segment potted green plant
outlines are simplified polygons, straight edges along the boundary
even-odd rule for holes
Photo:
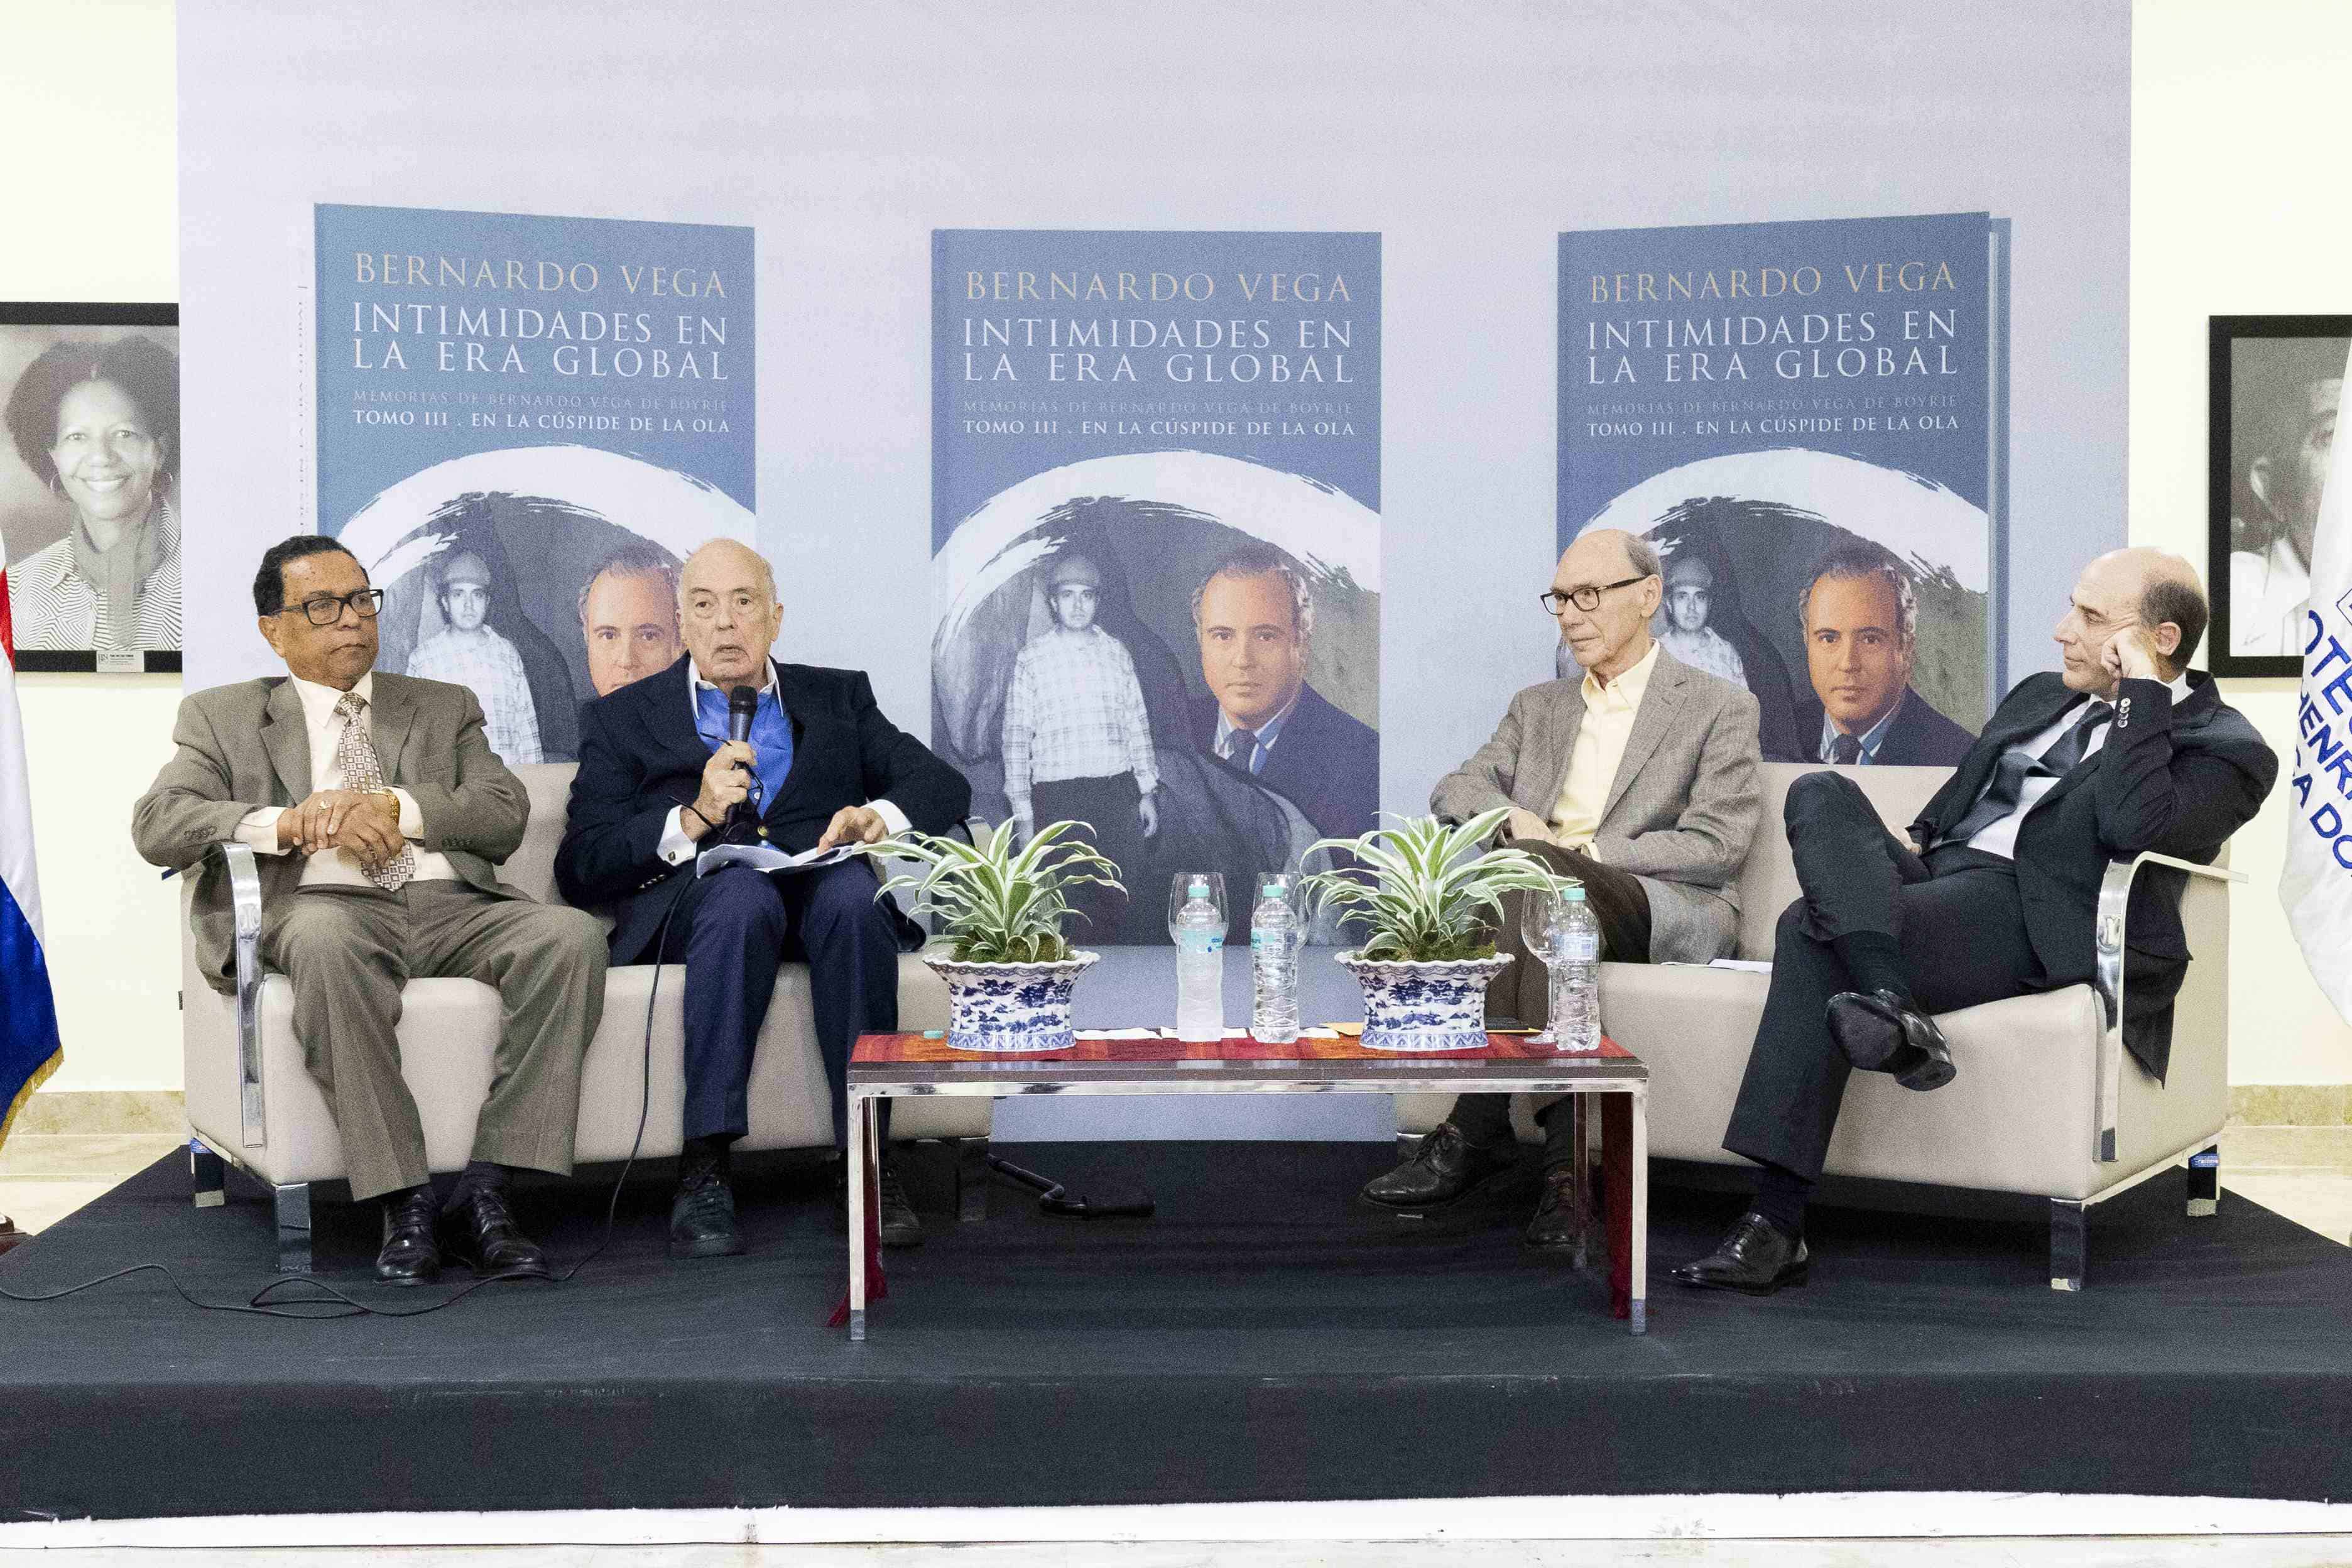
[[[1508,813],[1499,807],[1454,826],[1431,816],[1405,818],[1350,839],[1322,839],[1308,851],[1343,851],[1343,863],[1303,879],[1302,889],[1313,899],[1328,900],[1345,920],[1370,932],[1359,947],[1335,956],[1360,982],[1367,1005],[1362,1044],[1371,1049],[1431,1052],[1484,1047],[1486,987],[1511,959],[1495,949],[1491,932],[1503,915],[1502,895],[1511,889],[1552,890],[1574,884],[1521,848],[1487,844]]]
[[[1060,820],[1041,827],[1026,845],[1017,847],[1010,820],[973,843],[944,836],[912,834],[866,847],[876,858],[905,857],[921,863],[921,870],[890,878],[880,891],[911,890],[915,916],[933,915],[940,942],[921,953],[923,962],[946,981],[951,996],[947,1045],[957,1049],[996,1052],[1065,1050],[1075,1043],[1070,1004],[1076,979],[1100,954],[1074,948],[1060,932],[1069,889],[1088,884],[1123,889],[1115,865],[1073,833],[1086,824]]]

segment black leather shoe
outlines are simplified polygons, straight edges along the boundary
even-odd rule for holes
[[[1854,1068],[1892,1074],[1904,1088],[1922,1091],[1938,1089],[1957,1076],[1945,1037],[1932,1018],[1884,988],[1870,994],[1851,992],[1833,994],[1826,1008],[1826,1021],[1833,1037]]]
[[[894,1164],[887,1160],[881,1167],[878,1182],[879,1205],[878,1224],[880,1244],[886,1247],[903,1248],[919,1246],[924,1239],[922,1226],[908,1198]]]
[[[437,1279],[443,1258],[434,1236],[439,1204],[429,1185],[383,1205],[383,1240],[374,1270],[378,1282],[404,1286],[424,1284]]]
[[[1670,1277],[1678,1283],[1694,1287],[1736,1290],[1753,1295],[1769,1295],[1786,1286],[1803,1284],[1809,1273],[1809,1252],[1802,1237],[1791,1237],[1753,1210],[1743,1215],[1716,1251],[1703,1258],[1673,1268]]]
[[[1575,1204],[1573,1166],[1565,1163],[1548,1166],[1543,1173],[1539,1203],[1524,1233],[1524,1242],[1529,1248],[1549,1253],[1574,1253],[1580,1232]]]
[[[669,1253],[675,1259],[741,1255],[746,1249],[736,1217],[734,1201],[729,1181],[713,1164],[702,1163],[684,1170],[670,1212]]]
[[[552,1279],[551,1271],[541,1248],[521,1233],[513,1220],[504,1192],[488,1185],[469,1187],[457,1205],[444,1215],[445,1247],[450,1256],[469,1265],[477,1275],[485,1277]]]
[[[1365,1201],[1386,1208],[1416,1209],[1443,1206],[1458,1201],[1515,1167],[1517,1159],[1516,1143],[1489,1146],[1470,1143],[1456,1125],[1448,1119],[1423,1138],[1412,1158],[1365,1184],[1360,1194]]]

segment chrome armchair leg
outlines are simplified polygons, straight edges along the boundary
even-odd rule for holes
[[[961,1223],[977,1223],[986,1220],[990,1172],[987,1161],[992,1142],[987,1137],[963,1137],[953,1140],[956,1160],[958,1217]]]
[[[2087,1247],[2087,1205],[2072,1200],[2052,1199],[2050,1215],[2050,1268],[2052,1289],[2078,1291],[2083,1289]]]
[[[311,1233],[311,1189],[308,1183],[274,1185],[274,1203],[278,1251],[278,1272],[307,1274],[312,1271]]]
[[[199,1208],[225,1205],[226,1161],[200,1142],[192,1139],[188,1144],[194,1205]]]
[[[2217,1213],[2220,1184],[2221,1155],[2218,1143],[2191,1155],[2188,1163],[2186,1215],[2191,1217],[2210,1216]]]

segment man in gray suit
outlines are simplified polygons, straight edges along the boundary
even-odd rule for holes
[[[1685,665],[1653,641],[1648,626],[1663,595],[1660,556],[1634,534],[1608,529],[1584,534],[1561,556],[1550,589],[1541,596],[1584,676],[1543,683],[1517,693],[1493,737],[1432,792],[1432,812],[1458,820],[1502,806],[1510,812],[1503,833],[1583,884],[1602,931],[1602,957],[1618,962],[1708,962],[1736,950],[1736,882],[1759,816],[1759,703],[1744,688]],[[1465,1095],[1410,1161],[1368,1184],[1362,1196],[1385,1207],[1424,1208],[1452,1202],[1510,1169],[1516,1151],[1506,1095]],[[1528,1245],[1547,1250],[1573,1247],[1570,1117],[1548,1118],[1549,1101],[1535,1110],[1547,1136],[1542,1198],[1526,1234]],[[1513,894],[1496,942],[1517,959],[1489,992],[1490,1011],[1537,1023],[1548,1015],[1547,974],[1524,946]]]
[[[187,695],[175,721],[175,752],[133,811],[134,843],[151,864],[199,871],[193,901],[198,963],[209,984],[234,988],[233,910],[218,843],[241,840],[258,854],[263,893],[260,957],[292,984],[294,1030],[341,1130],[354,1198],[383,1198],[383,1237],[375,1274],[387,1284],[421,1284],[438,1274],[444,1244],[482,1275],[549,1277],[545,1257],[515,1226],[504,1194],[513,1167],[570,1173],[583,1053],[602,1014],[607,947],[596,920],[578,910],[540,905],[499,882],[492,868],[520,844],[530,810],[524,788],[488,745],[481,706],[466,688],[373,671],[381,597],[357,560],[331,539],[304,535],[271,547],[254,583],[259,628],[292,676],[242,682]],[[468,1165],[444,1215],[436,1201],[418,1111],[402,1075],[395,1027],[409,977],[469,976],[499,990],[505,1020]]]

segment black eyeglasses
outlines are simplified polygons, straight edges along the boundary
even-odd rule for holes
[[[305,600],[298,606],[284,606],[278,614],[293,614],[298,608],[312,625],[320,626],[332,626],[339,621],[347,604],[362,619],[377,617],[385,595],[383,590],[369,588],[341,597],[320,595]]]
[[[1564,594],[1557,590],[1548,590],[1538,596],[1547,613],[1556,616],[1571,602],[1580,611],[1590,613],[1598,608],[1603,593],[1646,581],[1650,574],[1645,574],[1605,584],[1582,586]]]

